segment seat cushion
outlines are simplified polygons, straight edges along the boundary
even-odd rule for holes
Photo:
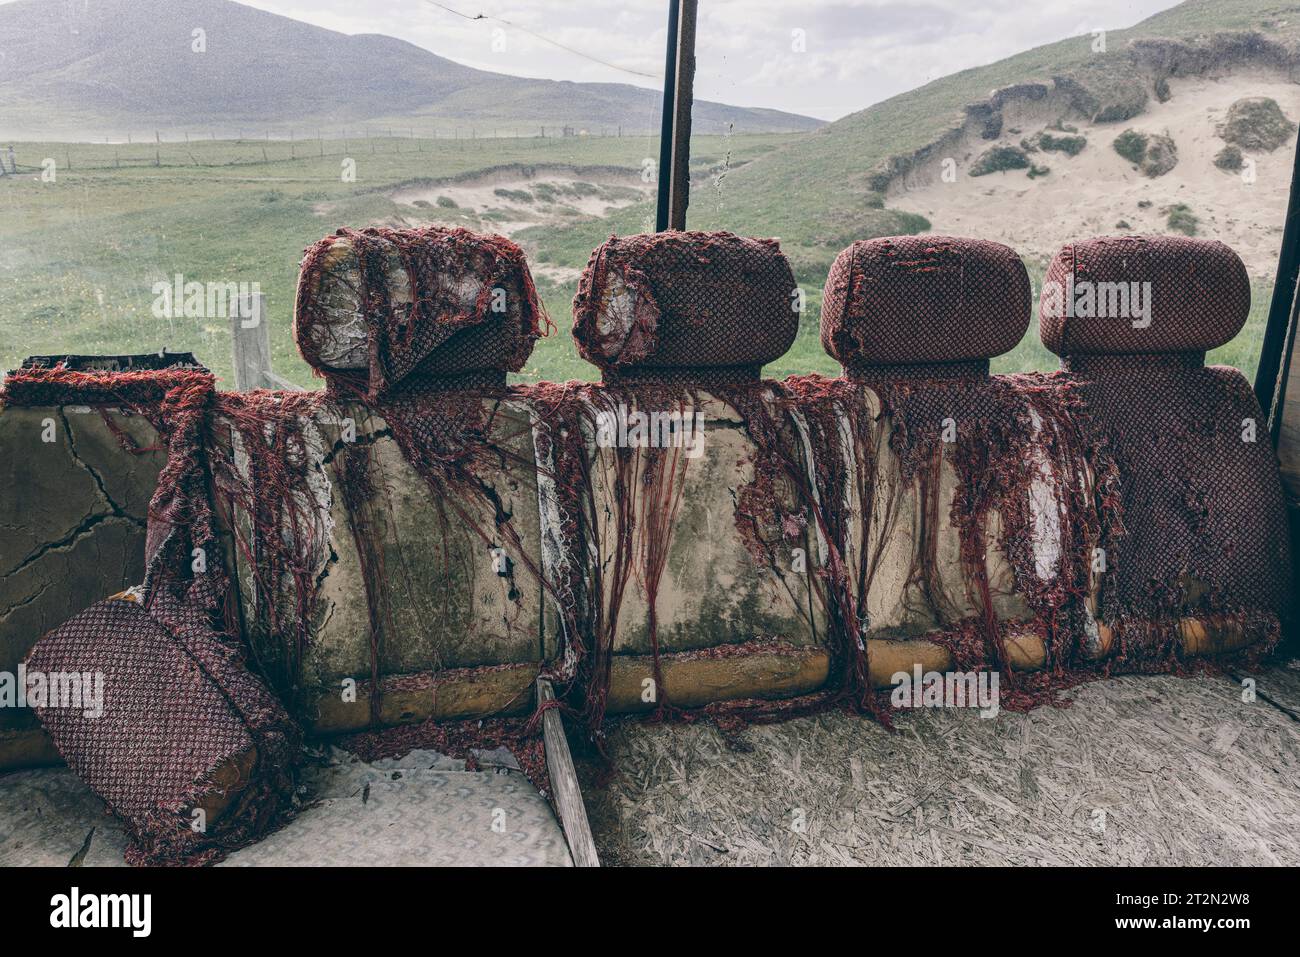
[[[204,863],[260,836],[290,809],[300,734],[274,696],[245,666],[237,644],[195,623],[172,628],[131,599],[115,598],[91,606],[40,640],[26,662],[29,689],[38,674],[52,687],[53,676],[61,676],[68,695],[52,695],[34,708],[62,757],[125,823],[136,843],[128,855],[135,863]]]

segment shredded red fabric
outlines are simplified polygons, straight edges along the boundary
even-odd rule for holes
[[[192,369],[118,372],[90,372],[51,368],[17,370],[5,380],[5,404],[112,404],[146,416],[166,442],[168,455],[150,506],[146,540],[146,579],[137,596],[100,601],[39,641],[27,659],[30,671],[104,676],[104,714],[95,716],[80,708],[49,706],[35,709],[59,753],[124,822],[133,840],[127,860],[150,864],[208,863],[263,835],[291,815],[300,732],[276,697],[248,668],[238,620],[229,616],[229,582],[208,489],[208,427],[215,394],[212,374]]]

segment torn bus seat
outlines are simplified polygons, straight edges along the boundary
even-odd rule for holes
[[[1213,652],[1276,639],[1279,619],[1291,615],[1290,552],[1278,467],[1262,413],[1246,380],[1236,369],[1204,365],[1205,352],[1231,340],[1245,324],[1250,304],[1250,284],[1243,262],[1223,243],[1180,237],[1129,237],[1097,238],[1064,246],[1046,272],[1040,307],[1042,342],[1061,357],[1063,373],[1079,381],[1088,409],[1118,463],[1123,519],[1103,540],[1107,570],[1101,577],[1101,619],[1116,634],[1118,654],[1136,668],[1168,668],[1189,651]]]
[[[759,379],[760,366],[785,354],[798,329],[791,269],[775,241],[747,239],[724,233],[672,233],[612,238],[593,253],[574,301],[574,336],[581,354],[605,371],[605,383],[584,388],[570,415],[577,422],[579,498],[574,505],[591,531],[590,558],[584,581],[592,626],[586,666],[592,709],[635,710],[693,707],[730,699],[787,697],[813,690],[825,681],[825,662],[810,602],[807,515],[795,484],[769,461],[766,445],[796,446],[791,424],[781,422],[775,388]],[[775,550],[776,562],[754,553]]]
[[[217,409],[225,463],[213,478],[216,493],[227,499],[246,629],[264,669],[298,716],[319,733],[440,718],[482,717],[529,710],[534,679],[558,631],[542,601],[538,485],[530,409],[506,390],[505,375],[525,362],[545,318],[521,250],[504,238],[432,227],[418,230],[343,230],[309,248],[303,262],[294,321],[301,350],[327,380],[326,394],[309,398],[281,395],[281,409],[264,424],[274,459],[290,462],[296,481],[287,496],[247,443],[258,439],[239,427],[241,410],[235,397]],[[252,489],[246,502],[228,490]]]
[[[838,384],[810,377],[788,381],[806,418],[817,472],[825,484],[820,496],[848,605],[857,611],[858,627],[881,657],[897,660],[902,648],[933,657],[927,644],[958,666],[1043,667],[1075,654],[1076,635],[1086,634],[1084,598],[1089,590],[1088,555],[1097,534],[1097,514],[1090,497],[1089,451],[1071,418],[1076,403],[1066,384],[988,375],[988,360],[1018,343],[1030,321],[1029,281],[1017,254],[1001,244],[944,236],[904,236],[857,242],[839,255],[827,279],[821,322],[823,344],[846,370]]]
[[[274,502],[278,483],[262,467],[237,425],[238,408],[217,410],[214,439],[226,451],[214,475],[215,495],[229,503],[230,532],[239,543],[235,566],[246,631],[260,663],[295,715],[315,732],[328,733],[437,718],[465,718],[526,711],[545,647],[554,645],[556,626],[545,615],[541,587],[530,569],[539,563],[540,533],[533,441],[527,407],[502,395],[494,398],[475,393],[402,396],[403,410],[317,396],[311,406],[287,406],[265,425],[275,456],[293,456],[301,475],[289,494]],[[393,426],[430,407],[442,436],[426,441],[413,432],[400,441]],[[267,533],[274,524],[285,528],[284,538]]]
[[[592,253],[575,298],[573,334],[580,354],[610,377],[641,373],[662,377],[671,369],[692,370],[697,381],[704,371],[729,370],[755,379],[762,365],[786,354],[798,331],[797,290],[792,271],[776,240],[747,238],[724,232],[667,232],[610,238]]]

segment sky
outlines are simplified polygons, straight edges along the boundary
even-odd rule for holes
[[[744,106],[780,109],[832,120],[949,73],[991,62],[1047,42],[1128,26],[1176,4],[1174,0],[916,0],[701,0],[697,48],[696,97]],[[426,0],[242,0],[249,5],[345,33],[380,33],[404,39],[442,56],[481,69],[524,76],[599,82],[623,82],[659,88],[663,71],[668,3],[664,0],[445,0],[444,6],[470,17],[481,14],[506,20],[467,20]],[[588,56],[571,53],[525,32],[539,34]]]

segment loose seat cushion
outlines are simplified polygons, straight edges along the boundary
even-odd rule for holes
[[[169,626],[135,601],[119,597],[99,602],[41,639],[26,662],[29,689],[38,674],[45,683],[47,698],[33,705],[63,759],[124,822],[136,843],[127,857],[137,863],[203,863],[260,836],[291,807],[299,733],[273,695],[245,666],[238,646],[194,620]]]

